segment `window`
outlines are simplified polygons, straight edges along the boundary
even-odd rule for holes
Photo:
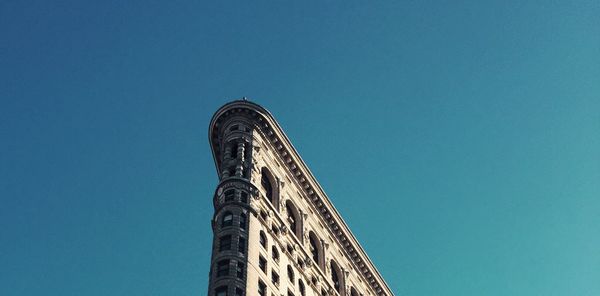
[[[292,267],[289,264],[287,267],[287,271],[288,279],[292,282],[296,281],[295,280],[294,272]]]
[[[300,294],[301,296],[305,296],[306,294],[305,290],[305,286],[302,280],[299,279],[298,285],[299,287]]]
[[[261,218],[266,221],[267,219],[267,213],[265,211],[261,210],[260,213]]]
[[[352,286],[350,295],[353,296],[359,296],[359,295],[358,293],[354,287],[353,288]]]
[[[244,264],[240,262],[238,262],[236,268],[236,274],[237,278],[243,279],[244,275]]]
[[[235,191],[233,190],[227,190],[226,192],[225,190],[224,196],[225,194],[225,199],[224,197],[225,202],[233,201],[234,195],[235,195]]]
[[[276,246],[274,244],[272,247],[272,259],[277,262],[279,261],[279,253]]]
[[[220,238],[219,247],[219,251],[231,250],[231,235],[226,235]]]
[[[239,225],[240,228],[245,230],[246,229],[246,225],[247,217],[245,214],[240,214],[240,218]]]
[[[331,269],[331,279],[334,285],[335,290],[339,292],[338,293],[342,294],[342,287],[339,275],[341,274],[341,272],[339,266],[332,260],[330,261]]]
[[[265,192],[267,199],[275,206],[275,202],[273,194],[273,188],[270,179],[268,175],[268,172],[264,167],[261,171],[261,185]]]
[[[279,284],[279,280],[280,278],[278,274],[273,270],[272,269],[271,275],[271,279],[272,283],[276,285],[277,287]]]
[[[235,131],[239,129],[239,125],[234,125],[230,127],[229,131]]]
[[[222,287],[218,287],[215,291],[215,296],[225,296],[229,295],[227,293],[227,286],[220,286]]]
[[[248,193],[246,192],[241,192],[241,196],[240,201],[243,203],[247,203],[248,201]]]
[[[244,295],[244,291],[242,289],[238,288],[236,288],[235,291],[235,296],[242,296]]]
[[[246,243],[246,242],[245,238],[241,237],[239,237],[238,242],[238,251],[241,253],[245,253]]]
[[[287,296],[294,296],[294,294],[289,290],[288,289]]]
[[[265,283],[260,280],[259,279],[258,286],[258,294],[261,296],[266,296],[267,294],[267,288],[265,284]]]
[[[309,236],[310,250],[312,257],[313,261],[318,265],[319,265],[319,250],[318,246],[314,233],[311,232]]]
[[[231,157],[232,159],[236,159],[238,155],[238,145],[236,144],[234,144],[231,149]]]
[[[266,273],[267,266],[267,262],[265,258],[261,256],[259,258],[259,267],[262,271]]]
[[[272,232],[276,235],[279,235],[279,231],[277,226],[274,224],[273,224],[271,228]]]
[[[222,219],[221,226],[224,227],[232,226],[233,222],[233,214],[230,212],[225,212],[223,215]]]
[[[298,229],[298,216],[297,211],[294,205],[288,200],[286,203],[286,208],[287,218],[291,232],[298,237],[300,236]]]
[[[217,277],[225,276],[229,274],[229,261],[228,259],[226,260],[222,260],[218,262],[217,267]]]
[[[261,246],[266,249],[267,247],[267,239],[265,234],[262,230],[259,235],[259,241]]]

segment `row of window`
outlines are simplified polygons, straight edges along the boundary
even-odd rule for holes
[[[228,211],[224,212],[221,218],[221,228],[233,226],[233,221],[234,215],[231,211]],[[239,222],[238,224],[239,228],[246,230],[247,224],[247,215],[243,213],[239,215]]]
[[[217,266],[216,275],[217,278],[230,275],[230,266],[231,260],[229,259],[224,259],[217,262]],[[236,277],[243,280],[244,276],[245,266],[243,262],[242,262],[237,261],[235,265],[236,269],[235,271],[236,273]]]
[[[292,233],[298,238],[302,238],[302,228],[299,221],[300,216],[296,206],[288,199],[285,204],[287,217],[287,223]],[[324,270],[325,261],[323,255],[322,241],[318,238],[314,232],[310,231],[309,234],[309,249],[312,259],[317,266]],[[272,180],[274,180],[273,176],[266,167],[261,169],[261,186],[265,193],[267,198],[277,210],[278,196],[276,196]],[[331,279],[334,285],[335,290],[342,295],[343,291],[343,284],[340,276],[341,274],[341,270],[335,261],[331,260]],[[266,250],[267,240],[266,236],[262,230],[259,237],[261,246],[262,245]],[[354,288],[351,288],[351,296],[358,296],[358,294]],[[278,254],[276,249],[274,246],[273,252],[274,260]]]
[[[228,287],[226,286],[221,286],[215,289],[215,296],[228,296]],[[244,291],[240,288],[235,288],[235,296],[244,296]]]
[[[331,281],[333,282],[335,290],[342,295],[342,290],[343,286],[341,280],[341,270],[335,261],[331,259],[330,263],[331,271]],[[312,231],[309,236],[310,250],[312,257],[316,264],[319,264],[321,260],[321,250],[317,244],[316,237]],[[259,242],[262,247],[267,251],[267,237],[264,231],[260,231],[259,236]],[[265,258],[261,256],[259,258],[259,266],[266,274],[266,266],[267,262]],[[279,259],[279,253],[275,245],[273,245],[271,254],[273,259],[277,262]],[[291,266],[288,266],[288,276],[292,282],[294,280],[294,274]],[[272,270],[272,280],[276,285],[278,282],[278,275]],[[289,249],[290,253],[294,249]],[[302,266],[301,262],[298,263]]]
[[[232,250],[232,235],[224,235],[219,238],[219,244],[218,248],[219,252]],[[243,237],[239,237],[238,240],[238,252],[245,254],[246,248],[246,239]]]
[[[227,190],[223,193],[225,202],[229,202],[234,201],[235,195],[235,190],[233,189],[229,189],[231,190]],[[240,199],[239,201],[243,203],[248,203],[248,198],[249,194],[247,192],[243,191],[240,194]]]

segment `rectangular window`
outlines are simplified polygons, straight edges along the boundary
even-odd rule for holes
[[[225,276],[229,274],[229,260],[221,260],[223,261],[219,261],[217,265],[217,277]]]
[[[247,203],[248,201],[248,193],[246,192],[241,192],[241,197],[240,201],[243,203]]]
[[[243,279],[244,275],[244,264],[238,261],[236,269],[236,274],[238,278]]]
[[[220,238],[219,247],[219,251],[231,250],[231,235],[226,235]]]
[[[244,296],[244,291],[242,289],[238,288],[236,288],[235,291],[235,296]]]
[[[261,256],[259,258],[259,267],[262,271],[266,273],[267,266],[267,262],[265,258]]]
[[[265,284],[261,281],[259,279],[258,288],[258,294],[261,296],[266,296],[267,294],[267,288]]]
[[[234,196],[234,190],[230,190],[225,192],[225,200],[226,202],[231,201],[233,200]],[[233,153],[232,151],[232,155],[234,155]]]
[[[287,296],[296,296],[289,290],[288,289]]]
[[[238,244],[238,251],[243,254],[245,253],[246,243],[246,242],[245,238],[239,237]]]
[[[276,285],[277,287],[279,284],[279,276],[273,269],[272,272],[272,278],[271,276],[272,283]]]
[[[244,230],[246,229],[246,224],[247,216],[245,214],[241,214],[240,217],[239,223],[239,227]]]
[[[227,296],[227,286],[220,286],[222,287],[218,287],[215,291],[215,296]]]

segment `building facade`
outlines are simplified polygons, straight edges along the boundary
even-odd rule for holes
[[[256,104],[246,100],[237,100],[224,105],[213,116],[209,129],[209,138],[220,182],[215,191],[213,202],[215,211],[212,221],[213,237],[211,264],[208,296],[394,296],[392,292],[330,201],[279,125],[267,110]]]

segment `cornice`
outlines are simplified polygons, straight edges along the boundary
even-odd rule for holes
[[[366,282],[378,296],[393,296],[394,294],[368,256],[330,200],[281,127],[269,111],[257,104],[246,100],[237,100],[226,104],[219,108],[212,118],[209,127],[209,140],[218,175],[220,172],[220,160],[218,156],[221,148],[219,139],[221,123],[225,121],[231,115],[243,116],[255,122],[260,131],[283,161],[294,180],[304,192],[321,217],[326,223],[330,231],[342,247],[350,260]]]

